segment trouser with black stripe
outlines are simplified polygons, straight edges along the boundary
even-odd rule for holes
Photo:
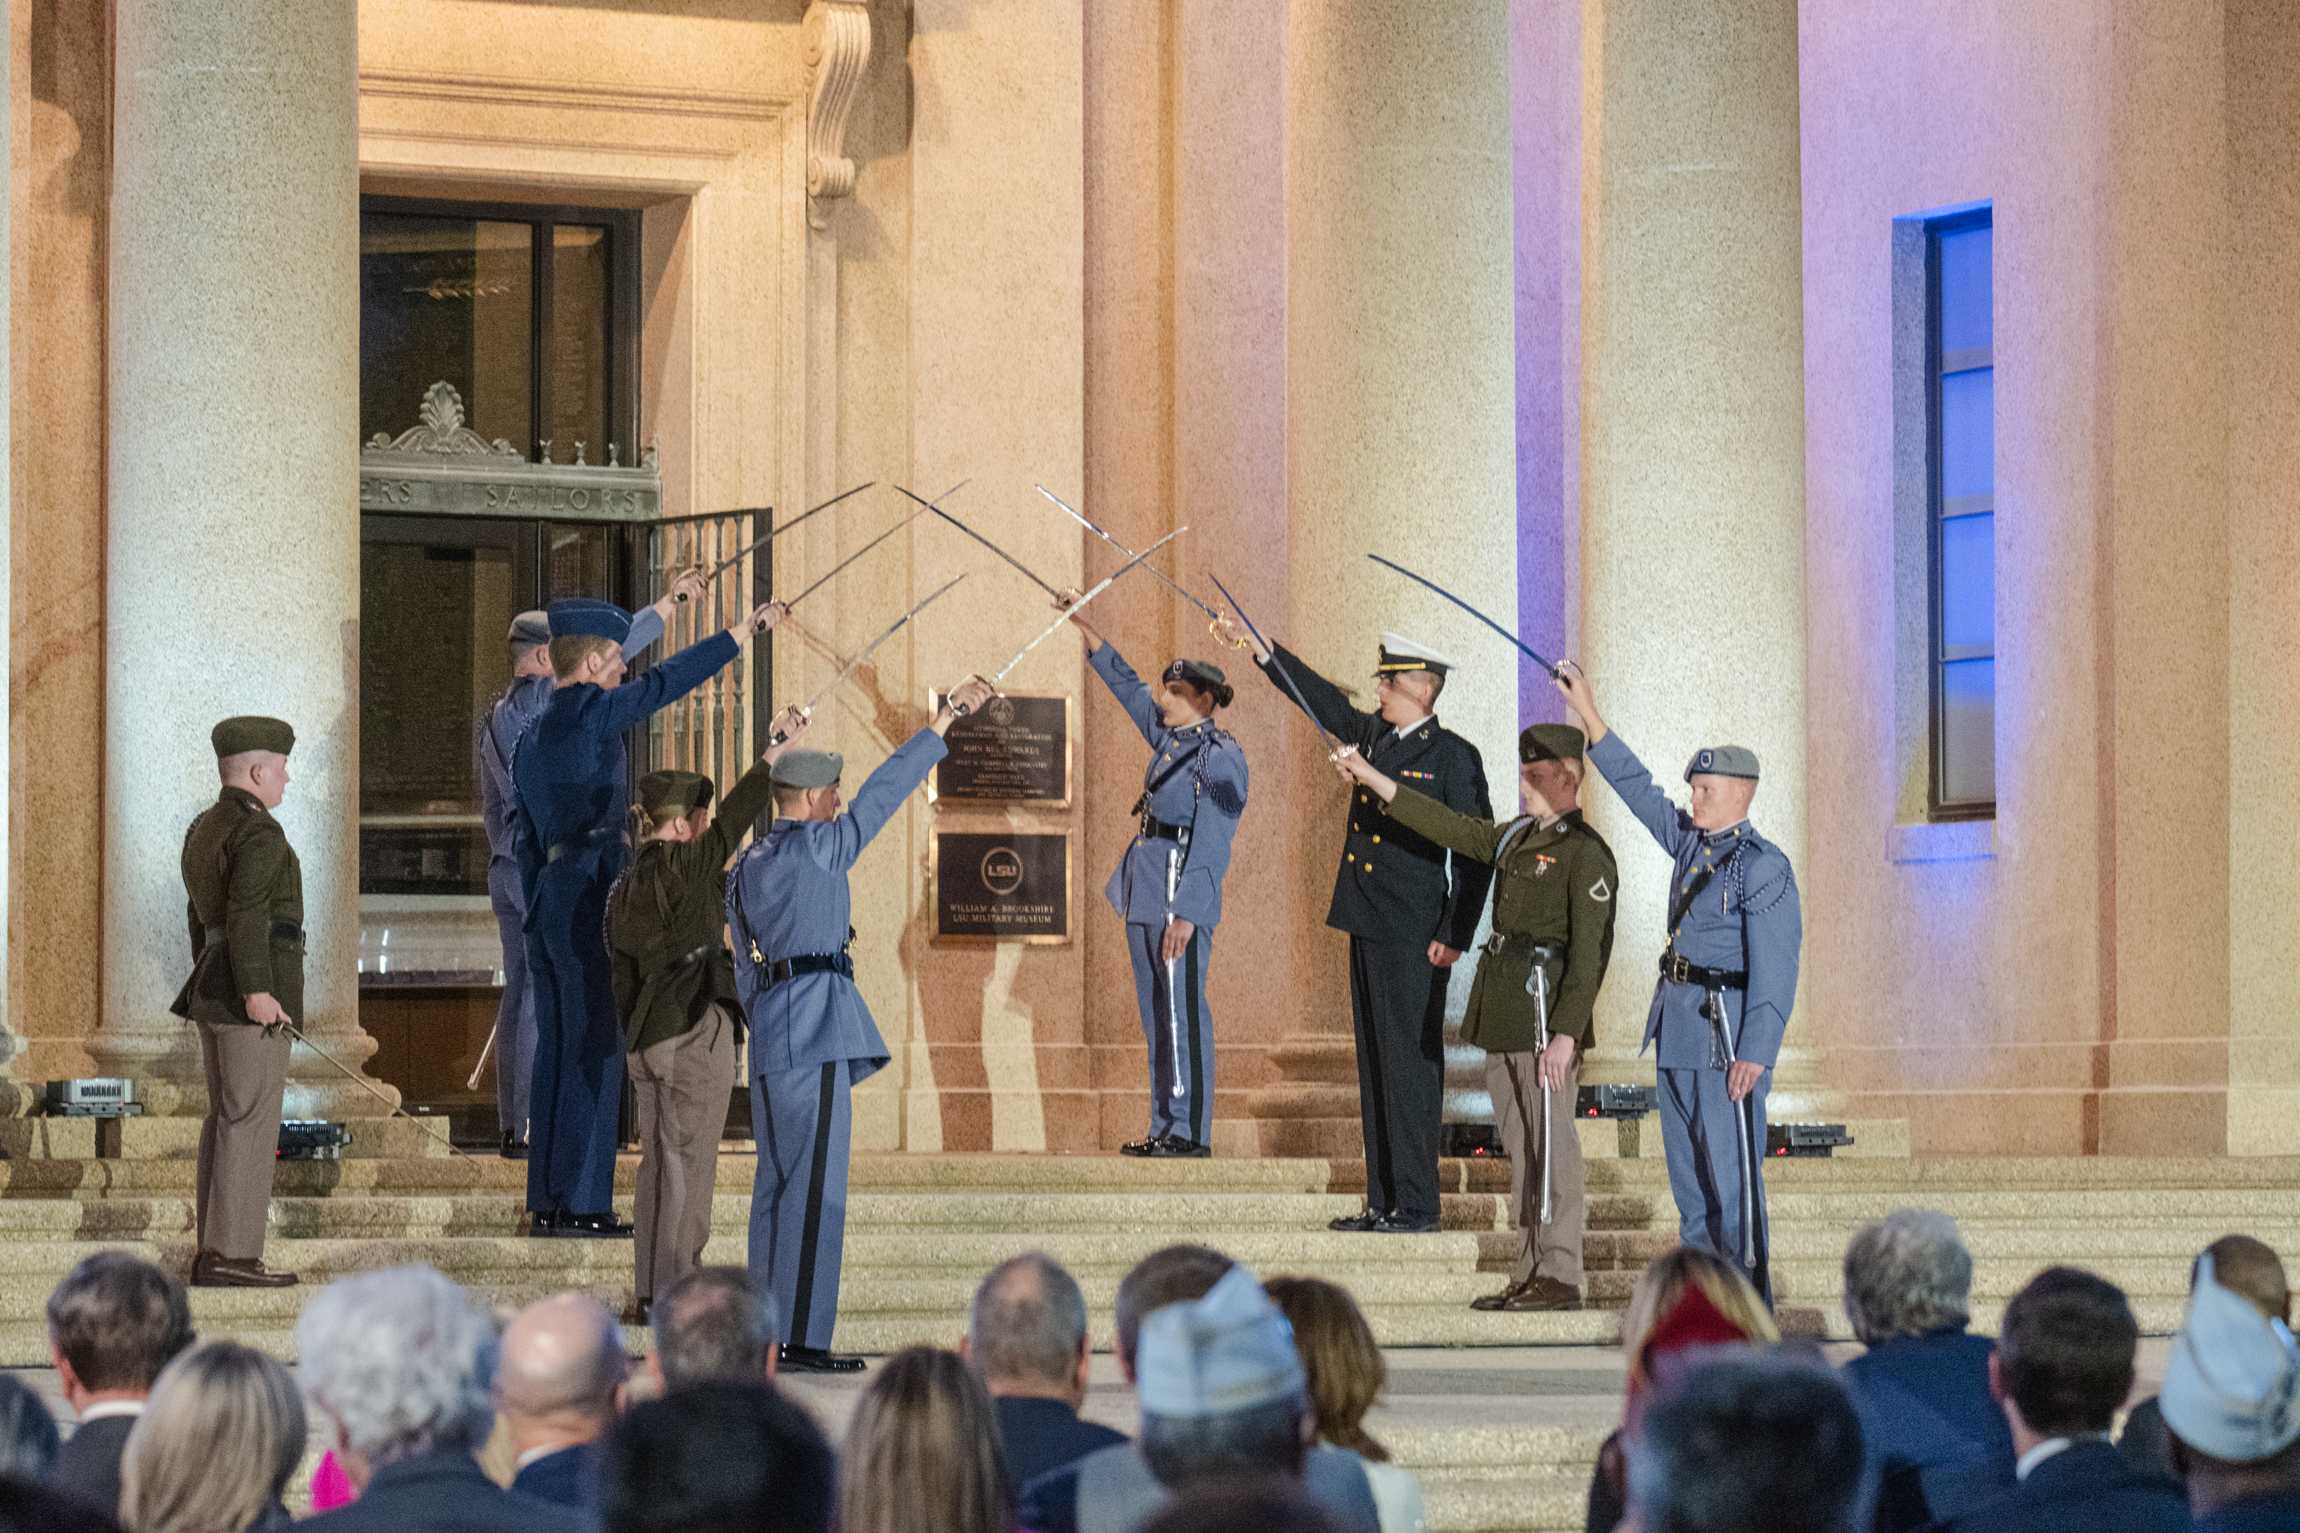
[[[1175,1135],[1203,1144],[1208,1144],[1215,1077],[1213,1018],[1205,993],[1212,930],[1199,927],[1179,958],[1170,966],[1161,959],[1164,927],[1130,922],[1126,927],[1140,1012],[1148,1048],[1150,1097],[1149,1132],[1152,1137]]]
[[[1429,963],[1426,942],[1377,941],[1352,935],[1349,942],[1350,986],[1365,1149],[1369,1209],[1418,1221],[1439,1217],[1437,1165],[1444,1076],[1444,1007],[1449,971]]]
[[[757,1154],[748,1246],[748,1267],[754,1283],[764,1284],[774,1294],[787,1344],[828,1349],[837,1315],[850,1158],[854,1061],[841,1061],[783,1070],[753,1071],[750,1084],[752,1122]]]

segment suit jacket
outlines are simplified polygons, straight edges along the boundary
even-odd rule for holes
[[[1373,941],[1425,944],[1433,939],[1464,952],[1472,947],[1492,873],[1490,866],[1463,855],[1448,856],[1447,849],[1426,836],[1387,821],[1372,793],[1360,787],[1352,793],[1344,850],[1327,919],[1328,926]],[[1429,718],[1401,737],[1379,714],[1356,709],[1341,691],[1281,646],[1273,646],[1273,657],[1299,689],[1315,721],[1394,779],[1461,813],[1490,821],[1492,813],[1481,757],[1474,746]],[[1270,667],[1261,667],[1281,687]]]
[[[2194,1520],[2195,1533],[2289,1533],[2300,1526],[2300,1495],[2287,1494],[2250,1498],[2230,1504]]]
[[[46,1478],[49,1486],[116,1517],[120,1501],[122,1460],[126,1443],[137,1418],[133,1415],[102,1416],[78,1427],[64,1443]]]
[[[1009,1467],[1017,1486],[1069,1465],[1095,1451],[1127,1442],[1123,1433],[1083,1419],[1065,1401],[1043,1398],[996,1397],[994,1405]]]
[[[891,1056],[854,979],[829,969],[806,973],[769,986],[759,966],[795,957],[830,955],[844,951],[852,931],[848,872],[864,849],[948,752],[942,736],[923,727],[872,773],[833,820],[817,822],[779,819],[740,857],[726,882],[727,923],[734,937],[736,984],[750,1028],[750,1069],[755,1075],[853,1061],[856,1082],[877,1071]]]
[[[597,1444],[582,1444],[544,1455],[518,1470],[511,1491],[559,1506],[595,1509],[599,1503],[600,1450]]]
[[[495,1486],[468,1451],[448,1450],[396,1461],[378,1470],[355,1502],[296,1524],[299,1533],[588,1533],[594,1521],[587,1515],[570,1520],[568,1509]]]
[[[1017,1523],[1033,1533],[1132,1533],[1171,1499],[1173,1493],[1156,1477],[1137,1443],[1121,1443],[1095,1452],[1024,1486]],[[1343,1533],[1380,1533],[1379,1517],[1363,1462],[1352,1452],[1321,1443],[1313,1446],[1304,1459],[1303,1489]]]
[[[2112,1444],[2096,1439],[2080,1441],[2036,1466],[2025,1480],[1964,1512],[1933,1524],[1940,1533],[2135,1533],[2190,1533],[2191,1523],[2185,1493],[2175,1481],[2132,1468]]]
[[[249,1023],[243,998],[260,992],[272,995],[293,1022],[304,1023],[304,915],[299,861],[277,821],[254,795],[228,786],[189,827],[179,863],[188,898],[187,921],[193,962],[191,974],[171,1007],[177,1016],[208,1023]]]
[[[706,833],[691,842],[650,841],[642,845],[607,901],[607,929],[614,988],[626,1049],[636,1051],[685,1033],[700,1023],[714,1002],[737,1003],[731,960],[724,948],[726,865],[754,820],[771,802],[771,767],[763,761],[753,766],[727,791]]]
[[[1879,1495],[1874,1527],[1881,1533],[1903,1533],[1955,1515],[2014,1486],[2015,1453],[2005,1415],[1989,1393],[1988,1366],[1994,1343],[1960,1329],[1885,1341],[1843,1365],[1842,1376],[1854,1398]]]
[[[1168,824],[1190,828],[1188,848],[1181,850],[1173,895],[1168,897],[1168,861],[1178,850],[1175,840],[1135,837],[1106,885],[1105,896],[1127,923],[1163,926],[1170,915],[1209,930],[1220,921],[1222,889],[1238,824],[1247,800],[1248,776],[1245,754],[1235,739],[1208,720],[1179,731],[1166,727],[1152,692],[1110,643],[1102,643],[1088,662],[1119,702],[1153,751],[1144,780],[1147,813]]]

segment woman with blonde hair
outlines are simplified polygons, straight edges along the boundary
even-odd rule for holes
[[[1370,1328],[1351,1295],[1337,1284],[1311,1277],[1278,1277],[1265,1282],[1265,1291],[1290,1324],[1305,1372],[1316,1429],[1320,1438],[1363,1459],[1383,1533],[1419,1533],[1425,1521],[1422,1490],[1412,1474],[1391,1462],[1390,1452],[1363,1427],[1364,1417],[1378,1399],[1386,1381],[1386,1366]]]
[[[195,1344],[163,1369],[127,1442],[123,1459],[121,1521],[133,1533],[264,1533],[289,1526],[281,1495],[304,1454],[307,1433],[304,1407],[297,1385],[284,1367],[250,1347],[225,1340]]]
[[[1609,1533],[1621,1522],[1625,1508],[1627,1471],[1626,1446],[1656,1381],[1656,1374],[1675,1354],[1696,1348],[1741,1345],[1763,1349],[1780,1341],[1778,1329],[1770,1310],[1739,1267],[1706,1248],[1681,1245],[1647,1265],[1634,1287],[1622,1323],[1622,1346],[1629,1359],[1622,1426],[1602,1444],[1589,1491],[1585,1533]]]
[[[879,1368],[858,1402],[840,1458],[837,1527],[843,1533],[1015,1533],[1016,1493],[1004,1456],[995,1412],[984,1385],[956,1352],[920,1345],[898,1352]]]

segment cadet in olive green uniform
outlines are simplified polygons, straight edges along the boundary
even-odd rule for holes
[[[714,816],[711,779],[688,771],[653,771],[639,781],[637,808],[649,824],[635,858],[608,895],[606,921],[614,988],[636,1103],[641,1153],[635,1211],[635,1288],[638,1317],[645,1322],[652,1300],[697,1267],[709,1236],[718,1149],[737,1077],[742,1021],[730,958],[723,945],[725,867],[754,821],[772,802],[771,766],[804,734],[806,718],[795,708],[779,716],[771,727],[785,738],[731,786]]]
[[[209,1101],[201,1129],[195,1182],[197,1247],[190,1280],[194,1286],[279,1287],[295,1283],[294,1274],[270,1272],[262,1261],[292,1026],[302,1019],[304,942],[300,862],[271,812],[284,796],[294,735],[288,723],[245,715],[224,720],[210,734],[222,784],[218,800],[191,823],[181,857],[194,968],[171,1008],[197,1028]]]
[[[1392,780],[1347,747],[1334,756],[1344,775],[1369,789],[1397,822],[1450,850],[1495,865],[1492,935],[1480,958],[1465,1016],[1462,1037],[1488,1051],[1487,1080],[1511,1173],[1511,1217],[1526,1237],[1507,1288],[1472,1302],[1477,1309],[1515,1311],[1575,1309],[1581,1302],[1586,1196],[1574,1108],[1579,1061],[1593,1040],[1594,1002],[1610,956],[1617,872],[1610,849],[1577,808],[1584,744],[1581,732],[1561,723],[1528,727],[1519,737],[1521,817],[1498,825],[1463,814]],[[1533,971],[1539,953],[1549,1044],[1542,1050]],[[1546,1146],[1542,1112],[1545,1086],[1550,1098]]]

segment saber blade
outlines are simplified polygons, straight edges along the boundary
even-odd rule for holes
[[[318,1057],[386,1106],[392,1115],[405,1119],[442,1146],[452,1155],[468,1161],[475,1159],[428,1123],[409,1112],[373,1082],[360,1075],[332,1053],[317,1044],[292,1021],[283,1021],[282,1025],[289,1034]]]
[[[785,604],[787,610],[793,608],[841,572],[916,519],[923,511],[915,510],[899,522],[871,539],[862,547],[842,560]],[[947,490],[937,500],[948,499],[969,481],[963,480]]]
[[[856,486],[812,507],[784,524],[776,527],[712,567],[705,576],[706,580],[713,579],[742,558],[813,517],[822,513],[873,485],[874,481]],[[755,509],[749,514],[765,514],[772,511],[772,507]],[[723,514],[745,514],[740,511]]]
[[[1209,576],[1258,644],[1270,655],[1269,667],[1287,693],[1310,721],[1329,748],[1338,748],[1343,742],[1321,723],[1273,647],[1240,604],[1234,594],[1214,575]]]
[[[1027,655],[1046,639],[1066,625],[1073,616],[1099,597],[1120,579],[1189,528],[1181,527],[1169,533],[1122,565],[1067,607],[1059,618],[1018,650],[998,672],[987,679],[994,688],[1018,666]]]
[[[1051,596],[1059,598],[1063,593],[982,533],[934,503],[926,500],[898,484],[898,491],[969,536]]]
[[[1432,581],[1380,555],[1368,552],[1367,557],[1372,561],[1408,578],[1452,603],[1507,640],[1525,655],[1532,659],[1554,678],[1562,679],[1557,664],[1527,644],[1512,631],[1485,614],[1465,600]]]
[[[1036,488],[1040,494],[1070,516],[1087,530],[1126,557],[1133,557],[1136,552],[1042,484],[1037,484]],[[1153,564],[1147,567],[1147,572],[1169,587],[1172,591],[1197,608],[1211,619],[1218,620],[1223,616],[1216,608],[1185,588]]]
[[[807,701],[801,711],[808,714],[849,678],[879,648],[925,609],[965,578],[964,574],[954,577],[904,613],[851,658],[829,682]],[[783,744],[788,736],[778,731],[770,736],[769,746]]]

